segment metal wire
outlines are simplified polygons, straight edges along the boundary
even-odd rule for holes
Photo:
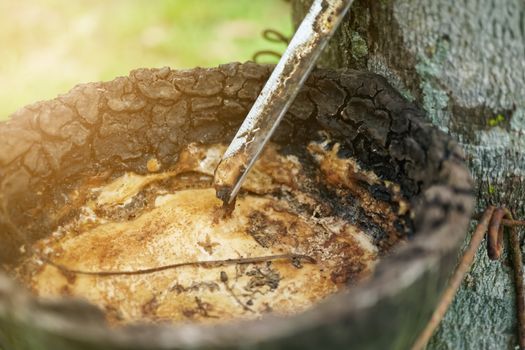
[[[438,304],[425,328],[420,334],[412,347],[412,350],[420,350],[424,349],[436,329],[439,325],[453,300],[463,280],[465,275],[469,270],[473,262],[476,253],[483,240],[485,233],[487,233],[487,253],[490,259],[495,260],[500,258],[503,250],[503,233],[508,231],[511,255],[510,256],[513,265],[516,294],[516,303],[518,323],[518,341],[521,350],[525,350],[525,289],[523,277],[523,266],[519,235],[515,228],[518,226],[525,226],[525,220],[514,220],[512,214],[509,209],[501,207],[497,208],[489,206],[482,215],[478,215],[473,218],[480,220],[468,246],[463,254],[457,267],[438,303]]]
[[[290,42],[290,38],[278,31],[273,29],[266,29],[262,32],[262,36],[266,41],[274,43],[281,43],[287,46]],[[266,56],[273,56],[279,60],[283,53],[272,50],[259,50],[252,55],[252,60],[257,63],[261,63],[260,58]]]

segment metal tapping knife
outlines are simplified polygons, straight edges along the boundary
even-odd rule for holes
[[[339,25],[354,0],[314,0],[308,13],[300,25],[283,55],[279,61],[241,126],[222,158],[214,173],[214,185],[217,197],[223,201],[224,207],[233,210],[235,199],[247,175],[303,85],[324,47]]]

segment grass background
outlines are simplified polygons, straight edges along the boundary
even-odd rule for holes
[[[140,67],[158,67],[187,68],[197,66],[212,66],[232,61],[247,61],[257,50],[271,49],[283,52],[284,45],[265,41],[260,34],[265,27],[275,29],[289,36],[292,32],[289,4],[281,0],[0,0],[0,121],[24,105],[40,100],[48,99],[65,92],[78,83],[93,81],[110,80],[119,75],[126,75],[132,69]]]

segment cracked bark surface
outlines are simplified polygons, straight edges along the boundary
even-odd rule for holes
[[[403,193],[412,200],[415,233],[408,244],[382,262],[370,282],[352,289],[349,295],[339,295],[312,311],[289,319],[275,319],[209,328],[203,326],[126,328],[117,330],[104,328],[100,314],[92,307],[73,301],[50,303],[37,301],[22,293],[4,276],[0,274],[0,310],[3,314],[1,340],[7,343],[15,342],[22,348],[32,348],[37,341],[24,339],[24,332],[31,328],[40,343],[56,350],[80,344],[87,349],[103,345],[109,348],[171,348],[221,346],[227,347],[248,346],[263,348],[308,348],[354,346],[361,348],[404,348],[415,338],[424,318],[429,315],[459,247],[472,209],[471,182],[465,167],[463,154],[456,143],[425,120],[423,112],[405,99],[381,77],[375,74],[350,70],[337,71],[320,69],[314,72],[297,98],[273,138],[274,142],[287,146],[290,152],[306,145],[321,129],[341,144],[340,157],[354,156],[363,168],[373,170],[383,179],[400,182]],[[232,63],[215,68],[175,71],[168,69],[139,69],[110,82],[79,85],[69,92],[51,101],[39,102],[21,109],[7,122],[0,124],[0,224],[2,239],[0,258],[3,264],[13,263],[20,255],[19,247],[45,235],[60,224],[62,217],[50,214],[67,203],[63,193],[75,186],[79,178],[97,174],[116,176],[127,170],[145,174],[148,159],[157,157],[164,170],[175,163],[180,149],[191,141],[206,143],[229,142],[269,76],[272,66]],[[189,338],[182,335],[189,331],[198,333]],[[43,319],[47,316],[54,320],[44,325]],[[375,333],[379,323],[382,329],[381,336]]]
[[[525,147],[523,134],[525,129],[525,2],[517,0],[472,0],[457,2],[446,0],[388,0],[384,1],[356,0],[341,28],[327,49],[320,66],[335,68],[354,68],[365,69],[382,75],[405,96],[426,112],[432,123],[455,138],[466,152],[469,165],[478,189],[477,210],[481,211],[489,204],[509,207],[517,218],[525,216]],[[473,267],[428,349],[513,349],[516,344],[516,315],[511,268],[499,262],[491,262],[484,252],[479,252]],[[293,0],[293,17],[296,24],[302,18],[311,1],[307,0]]]

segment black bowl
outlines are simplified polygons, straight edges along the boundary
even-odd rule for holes
[[[100,310],[84,302],[68,299],[45,301],[33,297],[4,273],[0,273],[0,343],[7,349],[148,349],[221,348],[318,349],[322,348],[405,349],[412,343],[428,319],[452,269],[466,232],[473,207],[472,186],[462,152],[451,138],[425,121],[423,113],[400,96],[382,77],[367,72],[316,70],[311,76],[272,140],[292,150],[304,146],[323,130],[343,146],[342,157],[353,156],[362,168],[372,170],[383,179],[400,184],[402,192],[411,202],[412,233],[405,244],[384,257],[369,280],[331,297],[306,312],[290,317],[269,316],[260,320],[228,323],[213,326],[197,325],[156,325],[108,327]],[[270,73],[272,66],[232,63],[215,68],[174,71],[167,69],[139,69],[111,82],[84,84],[53,100],[26,106],[0,125],[0,260],[7,267],[21,259],[20,247],[44,236],[57,225],[48,212],[63,204],[60,193],[78,179],[104,170],[145,172],[146,159],[154,156],[167,166],[173,164],[180,148],[192,141],[207,143],[228,142],[232,138]]]

